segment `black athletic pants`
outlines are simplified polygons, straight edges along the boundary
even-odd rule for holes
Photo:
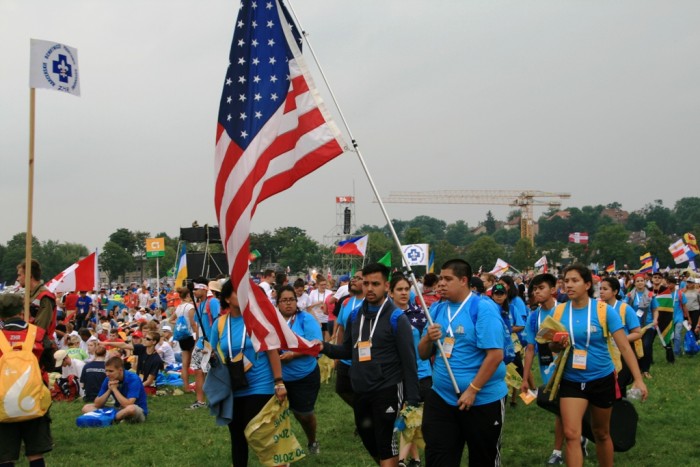
[[[640,370],[642,373],[650,371],[651,364],[653,363],[653,344],[657,334],[656,330],[652,328],[646,331],[643,336],[642,339],[644,355],[639,361]]]
[[[491,403],[472,407],[468,410],[460,411],[457,407],[448,404],[432,389],[428,394],[425,401],[422,428],[423,435],[426,443],[426,467],[460,467],[465,441],[468,447],[469,467],[500,466],[500,443],[504,416],[505,398]]]
[[[231,439],[232,461],[234,467],[246,467],[248,464],[248,447],[244,432],[247,425],[262,409],[273,395],[251,395],[234,398],[234,417],[232,422],[228,425]]]

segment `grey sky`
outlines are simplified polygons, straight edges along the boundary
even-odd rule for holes
[[[656,198],[671,206],[682,196],[697,196],[700,106],[700,1],[382,1],[295,0],[291,1],[312,42],[383,196],[394,190],[475,189],[534,189],[571,192],[570,207],[618,201],[628,210],[636,209]],[[79,1],[1,0],[0,5],[0,132],[2,221],[0,225],[0,243],[25,230],[29,104],[28,71],[30,38],[58,41],[78,48],[82,78],[80,98],[38,89],[34,234],[40,238],[84,243],[89,249],[102,246],[110,233],[120,227],[174,235],[193,221],[215,224],[213,204],[213,165],[216,116],[238,4],[235,0],[125,1]],[[303,227],[318,241],[335,225],[335,195],[357,195],[357,224],[384,224],[355,154],[347,153],[258,208],[253,232],[289,225]],[[406,219],[425,213],[451,222],[464,218],[471,226],[484,219],[488,206],[386,205],[392,217]],[[510,208],[492,208],[497,217],[504,217]]]

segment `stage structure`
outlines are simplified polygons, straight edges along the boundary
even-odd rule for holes
[[[191,280],[201,276],[208,278],[213,278],[219,275],[229,275],[229,269],[226,256],[223,249],[215,246],[222,243],[218,226],[210,226],[206,225],[201,227],[195,222],[192,227],[180,228],[180,238],[177,251],[179,252],[182,244],[185,244],[187,253],[186,256],[188,275],[187,279]]]
[[[359,256],[343,255],[339,255],[333,254],[338,243],[343,240],[353,237],[356,230],[356,221],[355,196],[335,196],[336,214],[336,220],[335,225],[324,237],[324,245],[330,248],[330,254],[324,258],[324,267],[326,271],[330,268],[331,272],[334,277],[344,274],[348,274],[354,267],[356,271],[361,269],[364,262],[364,258]]]

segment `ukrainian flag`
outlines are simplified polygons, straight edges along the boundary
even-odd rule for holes
[[[178,287],[185,286],[188,275],[186,256],[186,246],[183,244],[180,251],[177,264],[177,272],[175,278],[175,286]]]

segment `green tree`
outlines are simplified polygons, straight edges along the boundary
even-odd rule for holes
[[[542,245],[554,242],[567,242],[568,234],[575,231],[571,229],[570,222],[566,219],[557,216],[550,219],[549,221],[546,217],[541,217],[538,221],[539,229],[536,238],[536,243]]]
[[[399,252],[392,238],[379,231],[369,232],[368,246],[366,254],[367,263],[372,263],[376,262],[384,256],[388,251],[392,251],[392,265],[400,264],[400,259]]]
[[[452,244],[446,240],[441,240],[432,245],[431,244],[432,251],[435,255],[435,263],[434,269],[436,274],[440,274],[440,269],[442,264],[449,260],[460,257],[460,249],[456,247]]]
[[[630,263],[633,255],[631,245],[627,242],[629,235],[628,231],[620,224],[609,224],[601,227],[595,234],[592,239],[591,246],[595,252],[593,259],[604,267],[614,261],[618,264],[620,269],[626,263]]]
[[[133,233],[129,229],[123,228],[119,228],[109,236],[109,241],[114,243],[118,245],[132,255],[136,252],[136,240]]]
[[[13,283],[17,276],[17,265],[25,259],[26,249],[25,239],[27,238],[25,233],[17,233],[7,243],[0,267],[0,277],[9,283]],[[37,237],[32,237],[32,257],[40,261],[42,253],[41,249],[41,245]]]
[[[403,235],[399,238],[404,238],[407,230],[418,228],[422,234],[423,239],[422,243],[434,243],[441,239],[445,238],[446,223],[444,221],[428,216],[418,216],[409,222],[403,232]],[[421,243],[419,242],[407,242],[405,243]]]
[[[500,229],[496,231],[493,235],[494,240],[501,244],[511,246],[515,246],[521,237],[520,229]]]
[[[108,241],[104,246],[99,258],[100,268],[107,274],[109,282],[113,280],[117,280],[118,277],[122,276],[128,271],[132,270],[134,266],[134,257],[125,249],[120,245],[112,241]]]
[[[520,238],[515,244],[512,257],[511,256],[512,263],[517,269],[524,270],[533,267],[534,263],[538,258],[535,248],[527,238]]]
[[[486,229],[487,234],[490,235],[494,234],[496,230],[496,221],[491,211],[492,210],[488,210],[486,217],[486,220],[484,221],[484,225]]]
[[[502,246],[497,243],[490,235],[483,235],[466,248],[466,258],[475,272],[477,270],[481,267],[485,271],[491,270],[495,264],[497,259],[504,256],[505,251]]]
[[[89,255],[90,253],[84,245],[72,243],[63,243],[56,241],[50,240],[42,243],[40,261],[42,265],[42,272],[46,281],[54,277],[72,264]]]
[[[402,236],[402,244],[406,245],[410,244],[427,243],[426,237],[423,231],[418,227],[410,227],[405,230]]]
[[[678,228],[677,233],[682,234],[691,231],[697,230],[697,227],[700,226],[700,197],[686,197],[677,201],[674,207],[673,214]]]
[[[644,216],[647,223],[654,222],[661,231],[667,235],[675,232],[676,228],[676,223],[672,211],[664,206],[662,200],[657,199],[646,205],[643,209]]]
[[[674,267],[675,263],[668,249],[668,247],[671,243],[668,237],[655,222],[652,221],[647,223],[644,229],[646,236],[645,246],[647,251],[651,253],[651,255],[657,258],[662,268],[668,266]]]
[[[471,232],[467,223],[463,220],[459,220],[454,223],[447,225],[446,229],[445,238],[450,244],[456,247],[463,247],[475,240],[475,235]]]
[[[323,266],[323,257],[326,250],[314,240],[309,237],[305,231],[301,230],[294,235],[287,237],[285,236],[291,232],[288,229],[283,232],[279,232],[282,237],[286,237],[284,245],[281,250],[277,261],[284,268],[288,267],[293,271],[299,271],[304,270],[308,267],[319,267]]]

